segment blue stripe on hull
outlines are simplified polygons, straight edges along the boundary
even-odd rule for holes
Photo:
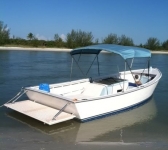
[[[139,103],[137,103],[128,107],[123,108],[118,110],[106,113],[94,116],[83,119],[79,120],[81,119],[75,118],[81,122],[86,122],[94,120],[99,119],[113,115],[123,112],[134,109],[141,106],[145,104],[149,101],[150,101],[151,97],[152,99],[152,94],[150,97],[144,100]]]

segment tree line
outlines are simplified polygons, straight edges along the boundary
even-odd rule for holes
[[[39,40],[32,32],[28,33],[27,38],[27,39],[20,38],[13,36],[14,37],[10,37],[10,31],[6,24],[4,24],[1,20],[0,23],[0,45],[3,46],[16,46],[35,47],[45,47],[52,48],[56,47],[61,48],[73,48],[91,45],[94,44],[104,43],[105,44],[115,44],[129,46],[137,46],[146,48],[152,50],[168,50],[168,39],[163,42],[160,42],[157,38],[153,37],[148,38],[145,44],[135,45],[133,39],[124,35],[119,36],[116,34],[112,33],[108,34],[105,38],[101,39],[101,41],[100,42],[98,38],[94,38],[92,32],[87,32],[80,30],[76,30],[72,29],[70,33],[67,33],[66,38],[66,40],[64,40],[56,33],[54,36],[53,40]]]

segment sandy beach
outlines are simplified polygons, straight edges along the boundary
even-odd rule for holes
[[[24,47],[2,47],[1,45],[0,50],[22,50],[35,51],[63,51],[68,52],[72,50],[73,49],[61,48],[32,48],[26,47],[28,48]]]
[[[151,51],[152,54],[168,54],[168,51]]]
[[[36,51],[53,51],[64,52],[68,52],[72,50],[73,49],[63,48],[32,48],[26,47],[28,48],[24,47],[4,47],[0,46],[0,50],[21,50]],[[164,51],[160,50],[161,51],[151,51],[152,54],[168,54],[168,51]]]

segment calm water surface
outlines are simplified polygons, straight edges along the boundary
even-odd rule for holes
[[[152,67],[156,67],[160,69],[163,75],[151,99],[143,105],[128,111],[124,112],[104,118],[84,123],[81,123],[74,120],[51,126],[45,125],[40,122],[13,111],[4,107],[0,108],[0,150],[11,150],[9,149],[18,150],[44,150],[67,149],[127,149],[168,149],[168,87],[167,89],[168,81],[168,55],[157,54],[153,54],[151,62]],[[0,105],[4,104],[5,102],[9,100],[19,92],[21,87],[34,85],[38,85],[41,83],[56,83],[70,80],[70,65],[71,59],[68,53],[64,52],[46,52],[24,51],[0,51]],[[104,53],[99,57],[100,65],[100,72],[102,75],[108,72],[112,73],[122,69],[123,63],[122,59],[116,55]],[[88,68],[88,64],[91,64],[92,57],[81,58],[81,63],[83,72],[87,72]],[[77,68],[78,67],[74,65],[72,80],[82,77],[82,75]],[[88,76],[92,75],[96,77],[97,71],[97,67],[95,62]],[[143,67],[145,63],[140,63],[138,59],[133,67]],[[114,67],[119,61],[118,68]],[[27,99],[24,95],[21,99]]]

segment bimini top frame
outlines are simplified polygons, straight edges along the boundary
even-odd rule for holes
[[[125,78],[126,65],[127,65],[132,75],[133,75],[131,69],[134,58],[139,58],[144,57],[148,58],[148,77],[149,75],[150,60],[151,54],[150,50],[143,48],[136,47],[132,46],[126,46],[111,44],[99,44],[97,45],[93,45],[79,48],[73,49],[70,53],[72,57],[71,72],[70,79],[71,81],[72,69],[73,63],[73,59],[74,59],[77,65],[81,71],[83,75],[87,76],[87,74],[89,71],[95,59],[97,58],[98,69],[98,73],[100,76],[99,70],[99,66],[98,57],[99,53],[103,50],[103,51],[107,51],[107,52],[119,54],[125,61],[125,65],[124,78]],[[80,58],[81,54],[95,54],[96,56],[88,70],[86,74],[85,75],[78,64],[78,62]],[[73,56],[73,55],[77,55],[78,54],[80,55],[77,62]],[[132,59],[132,62],[130,66],[129,65],[127,61],[127,59]],[[134,76],[133,77],[134,79]]]
[[[126,46],[110,44],[97,44],[99,45],[94,45],[78,48],[75,49],[70,52],[71,55],[82,54],[97,54],[97,55],[103,50],[109,52],[118,54],[125,60],[130,58],[141,57],[151,57],[151,53],[150,50],[143,48],[136,47],[132,46]]]

